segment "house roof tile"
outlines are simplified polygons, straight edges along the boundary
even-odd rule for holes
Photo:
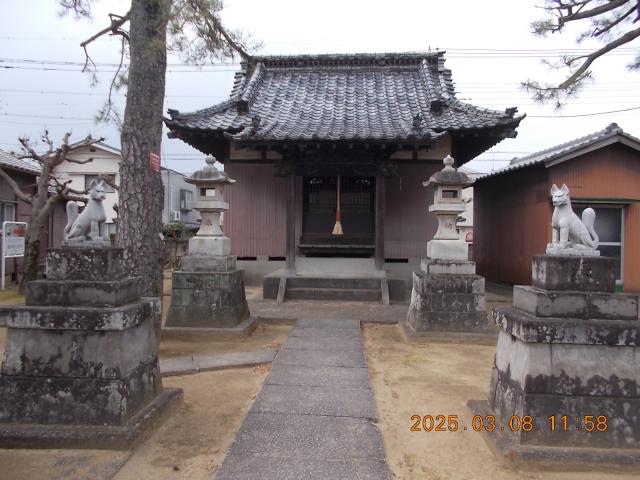
[[[621,141],[640,150],[640,139],[632,136],[625,132],[616,123],[612,123],[604,129],[579,138],[521,157],[512,159],[509,165],[479,177],[479,180],[503,174],[512,171],[543,163],[547,165],[558,163],[576,156],[595,147],[604,146],[617,141]]]
[[[170,130],[204,131],[225,133],[239,141],[275,141],[360,140],[383,141],[434,140],[446,132],[501,127],[505,130],[513,130],[523,117],[515,115],[516,108],[500,112],[477,107],[457,100],[450,70],[444,68],[444,52],[427,53],[275,56],[252,57],[236,75],[230,99],[212,107],[190,113],[168,110],[171,118],[165,120]]]
[[[21,159],[10,153],[2,150],[0,150],[0,166],[30,174],[39,175],[40,171],[40,167],[38,165],[28,161],[24,159]]]

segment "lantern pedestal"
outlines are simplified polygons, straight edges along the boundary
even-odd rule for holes
[[[445,167],[433,175],[423,186],[435,186],[434,204],[428,210],[438,216],[438,229],[433,239],[428,242],[427,249],[428,258],[421,260],[421,272],[413,272],[413,284],[411,300],[407,318],[403,325],[406,334],[410,336],[433,336],[434,332],[451,333],[488,333],[490,329],[486,314],[485,289],[484,278],[475,274],[475,263],[468,260],[468,245],[460,239],[456,226],[458,215],[464,211],[464,204],[462,200],[462,189],[474,183],[467,175],[456,170],[453,166],[454,161],[450,156],[443,160]]]
[[[202,223],[197,235],[189,240],[189,254],[182,258],[181,270],[173,272],[171,303],[164,329],[165,334],[169,332],[176,336],[211,334],[225,336],[233,335],[244,336],[252,331],[254,323],[250,316],[245,291],[242,274],[237,268],[235,256],[230,256],[231,246],[230,239],[225,237],[220,226],[220,214],[229,208],[224,199],[224,187],[236,182],[213,166],[215,159],[209,157],[205,168],[195,173],[185,181],[195,184],[199,189],[194,207],[201,213]]]

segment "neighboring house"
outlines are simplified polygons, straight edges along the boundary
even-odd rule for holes
[[[476,107],[456,99],[451,73],[444,65],[444,53],[426,53],[319,55],[251,57],[236,75],[231,97],[218,105],[189,114],[169,109],[170,118],[165,121],[173,138],[179,138],[203,152],[214,155],[237,183],[226,191],[230,209],[226,215],[225,232],[231,239],[232,254],[249,261],[274,262],[274,267],[256,266],[263,274],[278,269],[286,257],[287,265],[336,264],[344,274],[355,273],[366,257],[381,271],[385,263],[414,263],[426,254],[427,242],[435,234],[437,221],[427,210],[432,198],[421,183],[443,167],[442,159],[450,153],[460,166],[505,138],[514,136],[522,117],[515,115],[516,108],[498,112]],[[336,219],[338,183],[343,235],[332,235]],[[245,273],[254,268],[244,263]],[[315,257],[313,262],[299,257]],[[331,262],[330,256],[343,258]]]
[[[517,284],[529,284],[531,279],[531,263],[533,255],[544,253],[551,238],[551,220],[553,209],[549,192],[552,184],[569,186],[574,211],[579,215],[584,208],[591,207],[596,211],[596,230],[600,238],[601,255],[617,258],[617,278],[626,291],[640,291],[640,153],[640,140],[626,133],[614,123],[603,130],[530,155],[512,160],[509,166],[478,178],[474,186],[475,206],[474,249],[478,272],[489,280]]]
[[[7,152],[0,150],[0,167],[22,188],[25,193],[35,193],[36,179],[40,172],[39,166],[35,163],[20,159]],[[19,200],[10,186],[6,181],[0,178],[0,225],[5,221],[29,222],[31,206]],[[48,227],[41,240],[41,259],[44,259],[44,254],[47,248],[59,246],[63,236],[63,231],[66,223],[65,205],[61,202],[52,209],[48,223]],[[18,259],[7,259],[6,264],[6,274],[10,280],[17,281],[17,272],[21,271],[22,258]],[[0,249],[2,240],[2,232],[0,228]]]
[[[193,202],[195,201],[196,189],[195,185],[185,182],[185,175],[170,169],[162,168],[161,172],[165,195],[163,213],[163,224],[181,222],[190,226],[199,226],[199,214],[193,207]]]
[[[88,188],[92,180],[97,179],[101,175],[107,175],[116,185],[120,184],[119,168],[121,159],[121,150],[102,142],[98,142],[89,146],[76,150],[68,155],[71,159],[83,161],[93,158],[91,162],[80,164],[69,162],[62,163],[56,170],[60,178],[72,179],[71,188],[77,190],[84,190]],[[164,187],[164,204],[162,218],[164,224],[179,221],[194,226],[199,225],[198,220],[199,216],[192,206],[196,187],[184,181],[185,176],[177,172],[163,167],[161,171],[162,180]],[[118,191],[105,184],[107,195],[103,203],[107,219],[107,234],[115,233],[117,214],[113,207],[118,205]]]

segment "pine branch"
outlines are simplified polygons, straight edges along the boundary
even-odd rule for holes
[[[586,11],[579,11],[575,13],[570,13],[564,16],[565,17],[560,17],[559,21],[563,24],[578,20],[587,18],[591,18],[615,9],[626,4],[630,0],[610,0],[609,2],[599,6]]]
[[[575,72],[557,87],[562,90],[563,90],[576,83],[579,79],[585,75],[593,62],[607,53],[621,46],[634,40],[640,36],[640,28],[628,32],[617,39],[609,43],[600,49],[586,56],[576,57],[568,63],[570,64],[574,61],[581,58],[585,58],[585,60]]]

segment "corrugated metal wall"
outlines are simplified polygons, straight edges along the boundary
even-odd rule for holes
[[[533,254],[543,254],[550,237],[550,223],[552,210],[548,200],[547,172],[543,166],[535,166],[506,175],[486,179],[476,183],[474,187],[474,257],[477,264],[477,272],[489,280],[514,284],[531,284],[531,262]]]
[[[286,178],[274,177],[273,164],[246,164],[230,163],[225,166],[225,170],[230,177],[237,180],[236,184],[226,188],[226,197],[230,207],[229,211],[225,214],[224,225],[225,233],[231,240],[232,255],[242,256],[284,256],[286,239]]]
[[[603,198],[618,199],[625,198],[640,199],[640,154],[624,145],[615,144],[549,168],[549,179],[551,184],[556,183],[559,187],[565,182],[570,189],[572,198]]]
[[[549,200],[549,190],[552,184],[568,184],[572,199],[607,200],[614,204],[619,200],[640,200],[640,155],[635,151],[618,143],[583,155],[549,168],[540,165],[479,181],[474,188],[474,250],[478,273],[490,280],[516,284],[531,284],[531,259],[534,254],[542,254],[551,238],[551,219],[553,208]],[[623,280],[625,291],[640,291],[640,205],[636,203],[625,207],[624,272]]]
[[[389,259],[402,259],[427,257],[427,241],[433,237],[437,229],[437,221],[434,215],[429,213],[428,208],[433,201],[433,190],[422,187],[422,182],[428,180],[432,174],[442,168],[442,162],[425,164],[408,164],[399,166],[400,178],[391,178],[386,180],[385,257]]]
[[[640,204],[636,204],[626,207],[625,217],[624,236],[624,289],[628,292],[640,292]],[[640,183],[640,177],[636,180]]]

